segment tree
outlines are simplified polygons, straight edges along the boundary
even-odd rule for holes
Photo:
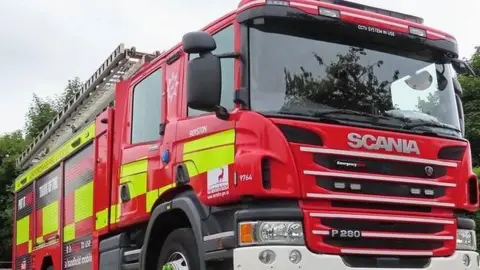
[[[66,88],[61,94],[51,97],[42,98],[35,94],[34,95],[26,116],[25,133],[25,139],[21,131],[17,131],[0,136],[0,244],[0,260],[11,261],[11,246],[13,223],[13,181],[20,173],[16,167],[16,159],[23,151],[31,140],[38,136],[42,131],[75,95],[80,90],[83,85],[77,76],[73,79],[68,81]]]
[[[40,134],[45,127],[49,124],[51,120],[55,117],[83,86],[83,84],[77,76],[73,79],[69,80],[65,89],[61,94],[50,97],[42,98],[35,94],[33,96],[32,102],[27,113],[25,130],[26,134],[26,139],[30,141]]]
[[[477,160],[480,153],[480,47],[476,47],[476,51],[468,61],[471,65],[477,76],[458,76],[463,89],[463,94],[462,99],[465,117],[466,137],[470,140],[472,151]]]
[[[76,93],[82,89],[83,85],[83,83],[81,82],[79,77],[74,77],[73,79],[69,80],[65,89],[58,99],[57,104],[58,102],[58,111],[62,110],[65,105],[74,97]]]
[[[21,131],[17,131],[0,136],[0,244],[0,260],[10,261],[11,257],[11,246],[13,223],[13,180],[18,176],[19,172],[16,167],[15,161],[18,156],[24,149],[26,145],[26,142]]]
[[[322,104],[325,100],[329,100],[329,106],[340,109],[346,109],[362,111],[369,111],[373,110],[384,111],[391,110],[395,104],[391,104],[391,97],[389,91],[388,86],[391,81],[380,81],[375,75],[375,68],[381,68],[383,61],[379,61],[366,66],[360,64],[361,57],[367,54],[364,49],[351,47],[346,55],[337,54],[338,61],[325,66],[323,59],[315,53],[314,56],[320,66],[325,68],[326,77],[322,78],[314,77],[312,73],[302,68],[300,74],[293,74],[285,68],[286,94],[288,98],[284,107],[294,106],[299,107],[305,107],[306,100]],[[397,80],[399,75],[397,70],[392,76],[392,81]]]
[[[26,116],[26,122],[25,129],[26,137],[27,141],[31,141],[41,133],[42,131],[57,114],[58,112],[56,102],[54,99],[48,97],[46,98],[42,98],[35,94],[33,94],[33,99]]]

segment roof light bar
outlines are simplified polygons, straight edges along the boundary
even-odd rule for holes
[[[425,38],[427,37],[427,33],[426,30],[414,27],[409,27],[409,30],[410,34],[418,36]]]
[[[290,3],[288,1],[278,0],[267,0],[266,3],[268,5],[273,5],[286,6],[290,6]]]
[[[423,18],[394,11],[379,8],[365,5],[352,0],[318,0],[316,1],[329,3],[348,7],[366,11],[384,15],[400,19],[409,21],[420,24],[423,24],[424,22]]]
[[[319,7],[319,15],[334,18],[340,18],[340,11],[332,9],[325,8],[321,7]]]

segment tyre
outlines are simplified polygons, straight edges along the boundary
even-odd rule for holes
[[[191,228],[181,228],[173,231],[168,235],[163,245],[159,256],[157,269],[162,270],[198,270],[199,268],[200,261],[194,234]]]

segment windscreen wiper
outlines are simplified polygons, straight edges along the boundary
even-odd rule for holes
[[[386,117],[384,117],[380,115],[374,115],[374,114],[357,111],[344,109],[330,109],[332,110],[327,110],[315,112],[314,115],[317,116],[326,116],[330,114],[337,114],[354,115],[370,117],[376,119],[389,119]]]
[[[261,112],[262,114],[276,116],[280,115],[287,116],[293,116],[300,117],[317,120],[324,122],[331,123],[338,123],[342,122],[337,120],[336,119],[323,117],[322,116],[318,116],[314,113],[310,113],[298,112],[290,111],[286,110],[288,111],[267,111]]]
[[[411,130],[418,127],[434,127],[447,129],[458,132],[460,132],[462,131],[457,128],[453,127],[452,126],[440,123],[430,122],[418,122],[416,123],[406,124],[402,126],[402,129]]]

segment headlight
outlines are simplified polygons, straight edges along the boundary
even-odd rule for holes
[[[457,242],[456,249],[459,250],[475,250],[477,249],[476,244],[476,236],[475,231],[471,230],[467,230],[459,229],[457,231]]]
[[[241,246],[258,244],[260,245],[273,244],[302,245],[305,243],[304,238],[302,222],[292,221],[258,221],[256,222],[243,222],[239,223],[239,244]]]

